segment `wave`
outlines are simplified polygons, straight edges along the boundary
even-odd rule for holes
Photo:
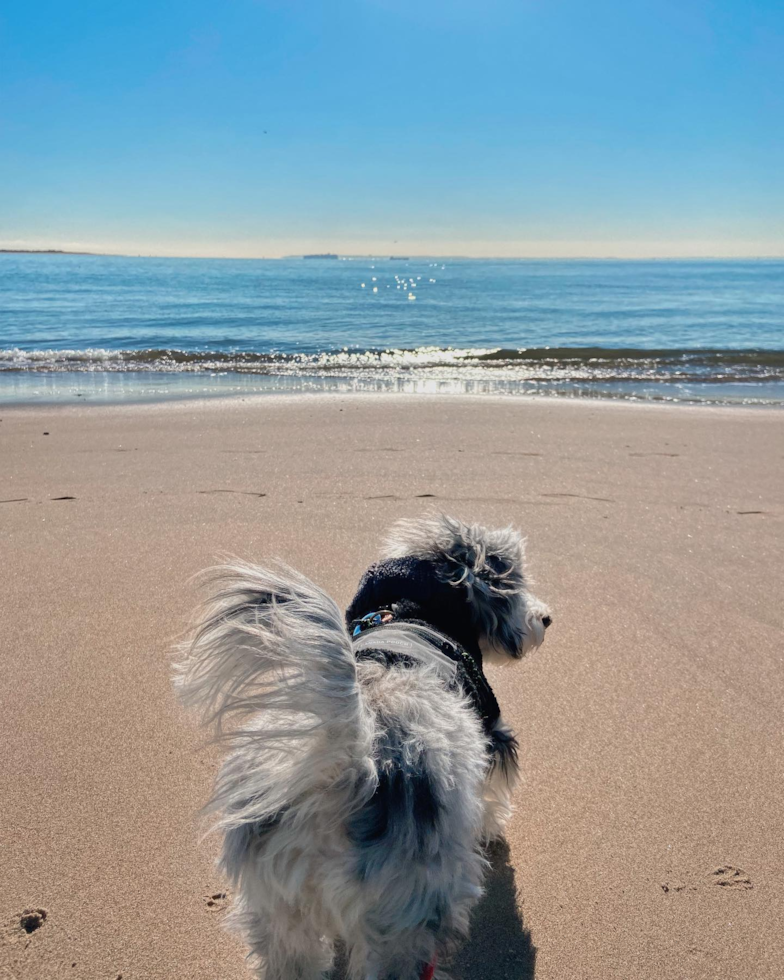
[[[142,372],[155,373],[254,374],[270,376],[347,377],[404,377],[414,375],[436,378],[483,379],[490,375],[497,380],[534,383],[563,382],[642,382],[759,383],[784,381],[784,350],[740,349],[652,349],[585,347],[511,349],[422,347],[413,349],[341,350],[291,353],[230,350],[186,350],[163,348],[117,350],[100,348],[23,350],[18,348],[0,350],[0,372]]]

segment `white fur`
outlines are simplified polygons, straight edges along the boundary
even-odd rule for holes
[[[370,659],[357,660],[340,611],[328,595],[292,569],[238,563],[215,571],[216,591],[204,610],[177,670],[175,683],[183,703],[196,708],[233,750],[223,764],[209,808],[217,812],[224,840],[221,864],[236,895],[231,921],[249,944],[259,976],[271,980],[318,980],[330,966],[335,939],[348,947],[350,976],[417,980],[423,964],[445,954],[468,932],[469,911],[481,893],[485,865],[481,840],[500,835],[510,815],[516,769],[498,767],[489,772],[487,750],[480,722],[467,700],[447,688],[450,663],[399,627],[395,642],[412,655],[414,667],[387,666]],[[471,593],[496,605],[476,613],[487,642],[509,652],[509,637],[526,637],[529,648],[542,640],[542,609],[522,586],[522,543],[502,532],[520,568],[506,575],[511,591],[485,580]],[[523,622],[507,627],[497,621],[499,610],[523,615]],[[406,538],[411,547],[420,539],[412,532]]]

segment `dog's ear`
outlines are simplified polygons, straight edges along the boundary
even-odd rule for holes
[[[394,526],[387,540],[385,553],[388,558],[414,556],[433,562],[440,580],[465,591],[480,641],[487,652],[518,658],[542,642],[544,635],[543,621],[549,610],[529,592],[526,575],[523,538],[515,528],[489,529],[476,524],[470,525],[444,515],[402,521]]]

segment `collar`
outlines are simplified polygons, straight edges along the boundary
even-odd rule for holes
[[[461,689],[482,721],[485,731],[489,736],[500,716],[500,708],[479,661],[455,641],[421,621],[397,618],[393,609],[379,609],[352,621],[350,625],[352,639],[355,643],[355,655],[358,660],[373,659],[388,667],[397,666],[410,667],[419,662],[414,649],[408,650],[393,640],[392,633],[398,635],[403,631],[420,643],[424,641],[449,660],[456,667],[454,680],[449,686],[453,689]]]

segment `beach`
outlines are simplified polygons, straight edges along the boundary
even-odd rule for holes
[[[0,414],[0,496],[3,683],[0,687],[2,858],[0,978],[234,980],[250,976],[241,944],[220,928],[228,897],[213,864],[218,845],[196,813],[208,797],[218,758],[170,691],[170,651],[199,595],[191,576],[228,554],[257,560],[277,556],[309,575],[345,605],[392,521],[434,509],[489,525],[514,523],[525,531],[538,594],[554,608],[545,646],[520,666],[489,672],[504,714],[519,736],[523,777],[506,845],[498,847],[470,941],[454,966],[456,980],[698,980],[770,980],[784,976],[784,920],[782,550],[784,543],[784,416],[778,410],[645,405],[548,399],[333,394],[114,406],[4,408]],[[45,909],[40,926],[27,934],[18,923],[25,909]]]

